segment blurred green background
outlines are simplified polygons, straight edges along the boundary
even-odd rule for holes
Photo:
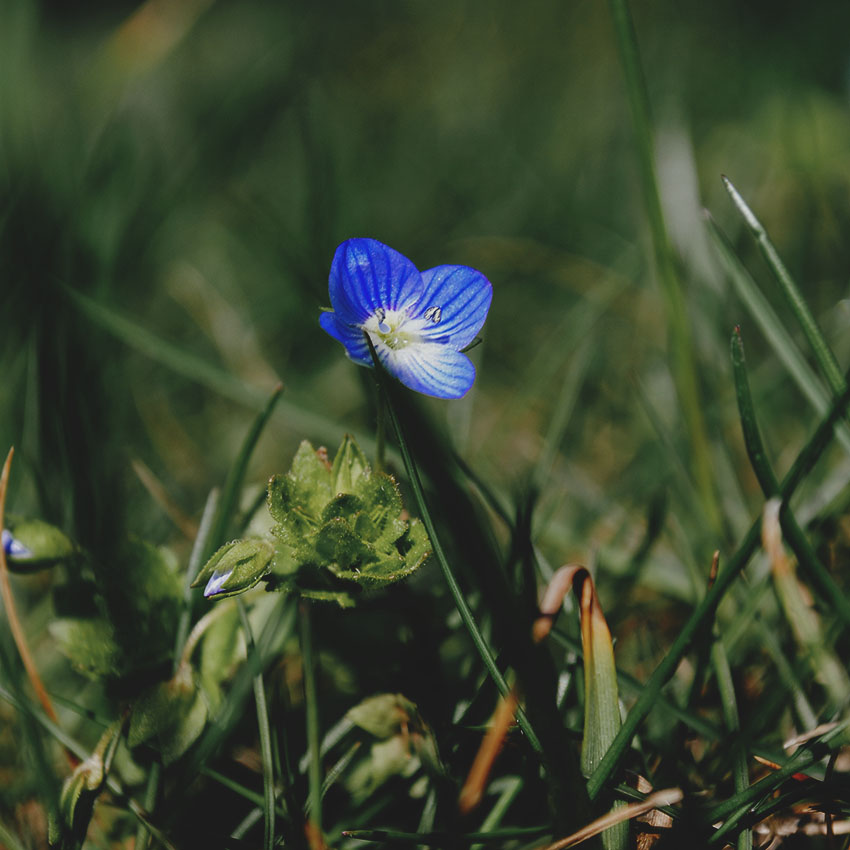
[[[476,359],[480,377],[462,403],[423,402],[483,479],[508,496],[533,483],[542,491],[536,530],[552,560],[563,561],[639,535],[648,513],[673,491],[677,510],[696,518],[685,442],[669,373],[664,310],[656,283],[627,103],[607,6],[601,2],[216,3],[209,0],[91,4],[6,0],[0,7],[0,273],[3,307],[0,443],[17,447],[9,508],[46,517],[93,547],[127,530],[161,543],[176,535],[172,523],[144,489],[132,463],[143,462],[190,520],[197,520],[208,489],[221,481],[257,408],[279,377],[287,393],[251,464],[253,481],[285,468],[301,438],[334,446],[344,431],[372,432],[373,402],[369,379],[317,325],[335,245],[353,235],[379,237],[425,268],[440,263],[473,264],[492,280],[496,297]],[[786,316],[763,263],[721,186],[720,173],[729,175],[761,217],[841,358],[849,353],[846,300],[850,254],[850,6],[846,3],[634,3],[633,8],[656,123],[659,179],[691,319],[702,398],[730,540],[748,522],[758,491],[743,459],[728,363],[728,334],[742,322],[757,398],[782,472],[814,420],[731,290],[707,236],[701,209],[708,208],[731,238],[781,316]]]
[[[707,230],[703,210],[710,210],[795,339],[798,327],[719,179],[728,174],[764,223],[843,365],[850,360],[848,290],[850,258],[850,3],[635,1],[632,7],[654,115],[659,183],[690,324],[721,528],[711,528],[693,480],[689,443],[671,377],[666,309],[656,277],[630,112],[607,5],[603,2],[220,2],[193,0],[96,3],[0,1],[0,447],[16,446],[8,509],[53,521],[106,563],[129,533],[175,548],[182,566],[209,490],[223,481],[248,428],[279,379],[287,390],[251,461],[249,479],[256,488],[288,466],[301,439],[335,448],[346,430],[357,433],[369,451],[375,416],[373,383],[317,325],[334,248],[348,236],[373,236],[401,251],[422,269],[447,262],[475,265],[494,283],[493,308],[473,357],[479,372],[474,390],[461,402],[416,401],[513,516],[517,504],[533,504],[533,538],[552,565],[576,558],[598,569],[600,594],[617,640],[618,663],[643,680],[678,631],[688,603],[700,596],[713,549],[731,551],[763,502],[743,448],[729,360],[729,334],[741,323],[757,410],[777,472],[783,475],[818,419],[733,289]],[[362,631],[375,645],[406,629],[394,663],[376,671],[371,656],[340,661],[336,694],[323,703],[324,721],[334,720],[370,688],[403,689],[419,674],[415,654],[437,652],[427,629],[443,627],[414,583],[407,605],[391,604],[392,630],[377,617]],[[720,611],[744,709],[779,742],[786,692],[763,718],[754,707],[769,672],[743,592]],[[847,456],[834,447],[801,494],[799,517],[810,520],[849,480]],[[16,576],[16,593],[31,635],[46,635],[51,575]],[[847,560],[846,500],[828,512],[828,564]],[[461,680],[473,662],[468,645],[459,640],[449,661]],[[48,678],[65,665],[45,636],[40,661]],[[323,610],[325,649],[349,625]],[[2,744],[8,764],[18,758],[11,723]],[[664,717],[646,732],[668,745]],[[508,523],[494,522],[495,534],[508,549]],[[339,653],[356,655],[360,643],[342,641]],[[431,590],[443,589],[433,564]],[[345,679],[360,664],[361,682]]]

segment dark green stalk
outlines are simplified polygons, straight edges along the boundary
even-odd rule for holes
[[[709,447],[703,416],[686,308],[675,265],[675,260],[662,209],[655,166],[654,137],[649,99],[633,23],[626,0],[609,0],[619,54],[625,79],[638,151],[638,161],[643,187],[646,210],[652,236],[657,270],[667,312],[673,376],[689,432],[694,473],[703,508],[713,529],[719,530],[722,524],[715,498]]]
[[[761,519],[760,515],[754,522],[741,544],[702,601],[694,610],[670,648],[667,654],[647,681],[646,685],[625,720],[621,729],[588,782],[588,793],[592,799],[599,795],[609,778],[619,766],[636,731],[655,703],[663,687],[672,675],[696,636],[711,620],[722,597],[757,549],[760,541]],[[784,479],[780,488],[780,495],[786,502],[831,440],[835,423],[843,415],[850,400],[850,391],[845,391],[834,403],[829,414],[820,424]]]
[[[502,696],[507,697],[511,689],[496,664],[495,659],[477,624],[441,545],[427,504],[418,470],[406,440],[397,414],[384,387],[384,372],[368,334],[366,338],[373,358],[378,386],[389,414],[418,510],[431,542],[433,551],[460,616],[486,668]],[[517,721],[536,752],[542,753],[542,746],[524,711],[517,707]]]
[[[263,780],[264,850],[273,850],[275,838],[275,801],[272,748],[263,677],[262,673],[258,673],[253,680],[263,771]],[[244,601],[240,597],[237,601],[249,656],[257,656],[257,650]]]
[[[320,735],[315,663],[312,642],[311,606],[309,602],[302,600],[299,604],[301,649],[304,681],[306,716],[307,744],[309,757],[308,768],[309,789],[308,794],[309,821],[317,837],[322,835],[322,773],[320,747]]]
[[[780,493],[780,485],[766,455],[752,400],[746,369],[743,345],[740,329],[736,327],[731,340],[731,353],[739,412],[746,449],[758,481],[766,498],[772,498]],[[834,581],[828,570],[817,555],[790,509],[787,497],[783,502],[780,518],[785,537],[800,564],[817,586],[824,600],[835,612],[846,626],[850,626],[850,601]]]
[[[385,445],[386,423],[386,403],[380,391],[377,395],[376,426],[375,453],[375,470],[382,473],[385,469]]]

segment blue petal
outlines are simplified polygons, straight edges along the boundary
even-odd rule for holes
[[[429,321],[423,334],[434,339],[441,338],[454,349],[462,349],[474,340],[484,323],[492,300],[492,286],[487,278],[477,270],[466,266],[445,265],[424,271],[421,275],[426,288],[415,309],[415,315],[429,317],[439,316],[439,321]]]
[[[395,250],[374,239],[364,238],[354,238],[342,243],[335,252],[329,279],[330,302],[342,320],[351,324],[360,324],[380,308],[391,310],[406,308],[418,300],[423,290],[422,277],[411,261]]]
[[[232,569],[227,569],[223,571],[215,570],[209,579],[203,593],[205,598],[209,598],[219,593],[222,589],[223,585],[231,575],[233,571]]]
[[[423,342],[397,350],[392,350],[382,346],[379,350],[379,356],[387,371],[408,387],[423,394],[440,398],[450,399],[463,397],[471,387],[475,378],[475,367],[466,355],[440,344]]]
[[[345,346],[347,355],[353,360],[361,365],[372,366],[372,361],[362,329],[342,322],[336,313],[330,312],[322,312],[319,319],[320,325],[326,332]]]

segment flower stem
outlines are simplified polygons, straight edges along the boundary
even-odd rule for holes
[[[427,504],[418,470],[411,454],[396,412],[383,385],[385,377],[370,338],[366,333],[366,338],[374,363],[379,392],[383,397],[395,434],[418,509],[432,545],[433,551],[460,616],[485,666],[503,698],[509,697],[511,689],[498,667],[486,641],[481,633],[442,548]],[[542,745],[522,708],[518,706],[516,719],[532,747],[538,753],[543,753]]]
[[[380,390],[377,395],[376,427],[375,470],[378,472],[383,472],[385,468],[385,449],[386,417],[386,402]]]

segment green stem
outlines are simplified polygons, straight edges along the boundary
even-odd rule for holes
[[[311,607],[309,602],[302,600],[299,605],[301,647],[305,693],[307,744],[309,757],[308,768],[309,789],[308,796],[309,820],[317,836],[322,834],[322,773],[320,749],[320,737],[315,662],[312,641]]]
[[[377,397],[376,426],[375,455],[375,470],[382,473],[385,469],[385,445],[386,423],[386,404],[382,393],[378,392]]]
[[[400,422],[384,385],[385,377],[383,369],[368,334],[364,334],[372,356],[380,395],[384,397],[384,401],[390,417],[417,507],[431,542],[433,551],[461,618],[485,666],[502,696],[507,697],[511,690],[496,664],[495,659],[477,625],[441,545],[426,501],[420,476],[406,440]],[[518,706],[516,714],[517,721],[535,751],[542,754],[542,746],[523,709]]]
[[[655,166],[654,137],[649,99],[634,26],[626,0],[609,0],[619,54],[625,79],[638,151],[638,160],[643,187],[646,210],[652,236],[657,271],[666,307],[670,341],[673,377],[689,432],[694,474],[703,507],[712,529],[721,529],[721,520],[714,493],[712,467],[701,404],[687,312],[675,266],[674,252],[669,238],[660,197]]]
[[[263,771],[263,780],[264,850],[273,850],[275,838],[275,801],[272,747],[264,685],[262,673],[258,673],[253,680]],[[255,655],[257,651],[244,601],[240,597],[238,606],[246,641],[249,656]]]
[[[761,515],[754,522],[741,544],[702,601],[694,610],[664,658],[647,681],[646,685],[625,720],[621,729],[588,782],[588,792],[592,800],[597,797],[624,757],[632,738],[658,698],[662,688],[673,674],[698,632],[706,626],[713,616],[717,606],[727,590],[757,549],[760,541],[761,521]],[[780,488],[780,494],[786,502],[831,440],[835,423],[843,414],[850,400],[850,391],[845,391],[835,402],[829,414],[820,424],[784,479]]]

